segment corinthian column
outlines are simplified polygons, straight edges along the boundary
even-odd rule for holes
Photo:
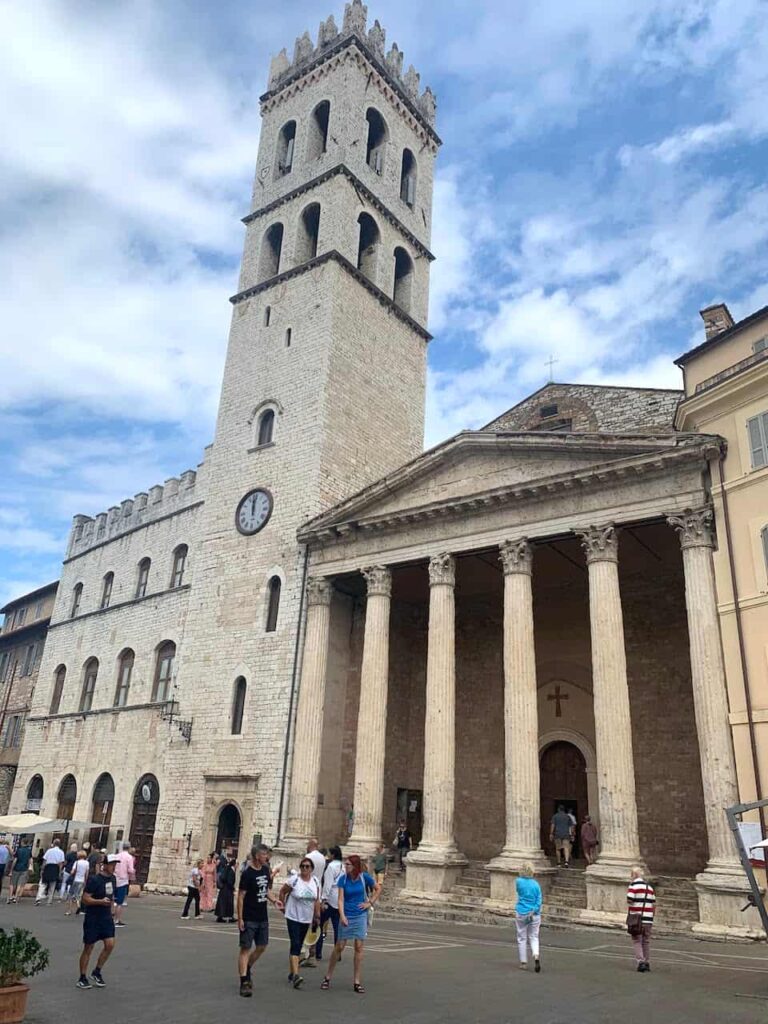
[[[423,837],[418,850],[408,856],[408,887],[413,888],[412,877],[418,878],[418,888],[443,890],[450,887],[458,871],[444,870],[445,865],[462,866],[467,861],[458,851],[454,837],[455,773],[455,559],[445,552],[430,559],[429,568],[430,595],[427,663],[423,801],[424,812]]]
[[[600,876],[608,875],[625,880],[630,868],[640,860],[631,721],[623,622],[618,570],[618,538],[613,525],[579,531],[588,566],[589,582],[593,693],[601,833],[601,849],[597,863],[586,870]],[[603,909],[617,909],[613,904]]]
[[[297,712],[287,831],[282,844],[287,848],[305,850],[306,840],[314,835],[321,751],[330,619],[330,606],[333,589],[329,579],[310,577],[306,586],[307,606],[306,632],[302,675]]]
[[[367,599],[356,747],[353,832],[348,841],[349,850],[359,853],[371,853],[381,843],[384,775],[386,739],[387,702],[389,663],[389,630],[391,595],[391,571],[384,566],[374,566],[361,570],[367,585]]]
[[[511,879],[496,879],[494,872],[516,873],[524,862],[532,862],[538,874],[551,868],[540,846],[540,796],[537,689],[532,590],[532,571],[533,551],[527,539],[503,542],[499,550],[504,572],[504,622],[503,626],[506,828],[506,842],[501,854],[488,865],[492,875],[492,897],[502,899],[512,898]]]
[[[682,548],[694,707],[700,753],[705,815],[708,835],[709,861],[704,876],[739,875],[740,889],[744,890],[744,880],[724,810],[738,802],[735,763],[729,722],[724,662],[721,643],[712,558],[713,539],[711,507],[668,517],[668,523],[677,530]]]

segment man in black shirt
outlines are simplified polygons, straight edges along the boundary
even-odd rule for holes
[[[83,989],[92,989],[92,982],[98,987],[105,987],[102,970],[114,947],[115,926],[112,914],[112,907],[115,894],[114,871],[118,856],[110,855],[100,866],[99,871],[88,878],[82,898],[82,902],[85,907],[83,930],[84,947],[79,961],[80,977],[76,987]],[[90,981],[87,975],[89,961],[95,944],[99,941],[103,942],[103,949],[98,959]]]
[[[252,847],[250,860],[240,877],[237,905],[239,936],[239,955],[238,962],[240,982],[240,996],[252,997],[251,968],[268,946],[268,900],[281,910],[284,904],[270,893],[272,882],[268,860],[271,850],[264,844]]]

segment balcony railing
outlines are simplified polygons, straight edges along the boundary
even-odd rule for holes
[[[714,386],[734,376],[744,370],[768,358],[768,349],[763,350],[752,354],[744,359],[697,384],[694,393],[697,394]]]

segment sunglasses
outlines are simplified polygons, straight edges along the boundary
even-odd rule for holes
[[[304,862],[300,864],[300,868],[306,868],[313,869],[313,864],[310,862]]]

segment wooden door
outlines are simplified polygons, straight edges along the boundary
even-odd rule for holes
[[[159,798],[159,784],[154,776],[148,774],[140,780],[135,791],[132,818],[129,833],[129,841],[136,849],[136,880],[141,884],[146,884],[149,873]]]

